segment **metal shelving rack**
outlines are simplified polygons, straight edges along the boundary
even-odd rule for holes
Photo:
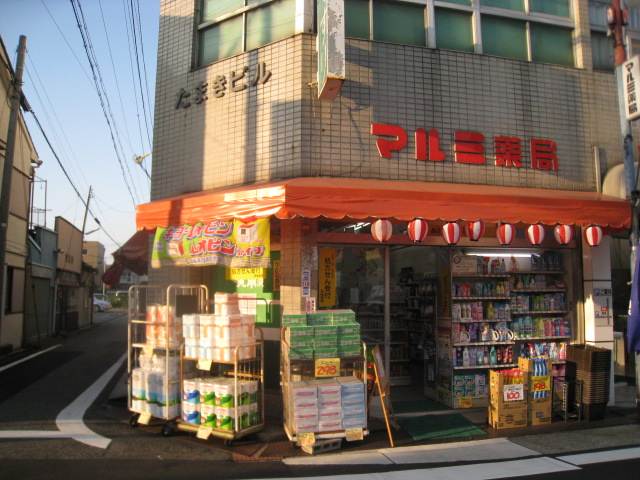
[[[128,321],[128,407],[132,413],[130,424],[135,427],[139,423],[147,424],[153,417],[166,422],[162,430],[163,435],[172,435],[175,424],[175,420],[180,416],[180,371],[182,343],[181,338],[181,325],[177,319],[184,313],[199,313],[206,312],[208,307],[208,292],[205,286],[170,285],[169,287],[139,285],[130,287],[129,292]],[[162,387],[156,398],[151,397],[145,388],[144,398],[140,398],[139,389],[134,389],[134,370],[142,368],[144,362],[143,358],[150,359],[154,357],[161,360],[155,365],[160,368],[160,373],[145,371],[144,375],[152,374],[160,375]],[[148,384],[145,377],[144,384]]]
[[[261,329],[256,327],[256,332],[259,337],[255,343],[236,346],[233,351],[233,360],[227,361],[207,360],[182,356],[181,369],[181,383],[185,378],[186,372],[194,369],[185,368],[187,362],[195,364],[197,369],[213,376],[234,379],[234,411],[235,421],[233,430],[227,430],[188,423],[178,420],[177,429],[197,433],[199,438],[205,438],[210,435],[224,439],[225,445],[231,446],[233,441],[263,430],[265,425],[264,406],[264,364],[263,333]],[[257,380],[257,423],[245,426],[238,425],[241,415],[239,402],[241,390],[239,380]],[[248,354],[255,348],[255,355]]]
[[[294,380],[293,376],[300,380],[315,380],[315,360],[307,359],[290,359],[290,346],[286,340],[283,327],[281,331],[281,387],[283,396],[284,414],[284,430],[291,442],[297,445],[303,435],[296,433],[291,416],[292,406],[287,404],[290,400],[288,392],[290,383]],[[367,379],[366,362],[366,344],[362,343],[363,355],[356,357],[346,357],[340,358],[340,370],[336,376],[348,376],[352,375],[363,380]],[[346,429],[331,431],[313,432],[314,438],[320,440],[348,438]],[[362,428],[362,436],[370,434],[368,428]]]

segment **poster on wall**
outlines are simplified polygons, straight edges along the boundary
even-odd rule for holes
[[[263,219],[252,219],[251,221],[235,219],[231,221],[214,221],[204,224],[173,226],[165,229],[157,228],[153,245],[151,267],[156,268],[167,266],[176,266],[219,265],[229,268],[268,268],[270,264],[270,223],[269,218]]]
[[[336,249],[332,248],[319,248],[319,286],[318,290],[319,306],[325,308],[334,307],[336,304]]]

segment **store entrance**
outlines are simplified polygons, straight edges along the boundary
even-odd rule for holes
[[[321,294],[319,300],[319,308],[352,309],[356,314],[356,320],[361,324],[361,335],[369,350],[378,345],[382,351],[386,369],[389,374],[394,399],[406,399],[435,398],[436,360],[436,347],[435,338],[439,276],[438,271],[438,247],[405,245],[377,246],[353,246],[328,247],[335,256],[335,298],[330,306],[323,303]]]

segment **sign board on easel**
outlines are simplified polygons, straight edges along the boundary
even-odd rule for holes
[[[379,393],[384,416],[390,441],[391,447],[394,447],[394,443],[391,428],[392,425],[396,430],[400,430],[395,418],[395,416],[390,397],[390,389],[391,385],[384,368],[384,361],[379,346],[375,346],[372,352],[373,352],[375,376],[376,376],[375,383]]]

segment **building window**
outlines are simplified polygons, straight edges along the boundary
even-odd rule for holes
[[[573,43],[571,30],[559,27],[544,24],[534,23],[530,23],[531,51],[532,60],[535,61],[570,66],[574,66]]]
[[[528,60],[526,28],[526,23],[501,17],[482,16],[482,33],[483,53],[522,60]]]
[[[436,38],[436,43],[439,48],[462,51],[473,52],[474,48],[472,18],[472,13],[455,10],[435,8]]]
[[[203,66],[259,47],[272,42],[291,36],[295,33],[295,12],[296,4],[295,0],[265,0],[261,1],[253,0],[202,0],[197,31],[198,37],[197,66]]]
[[[524,0],[481,0],[480,3],[482,6],[502,8],[521,12],[525,12],[524,4]]]
[[[23,311],[24,307],[25,275],[25,270],[23,269],[7,266],[6,274],[5,307],[5,313],[18,313]]]
[[[572,0],[385,0],[345,0],[345,14],[346,36],[409,45],[426,46],[461,51],[482,53],[528,61],[534,61],[571,66],[575,64],[573,48],[574,23],[571,16]]]

